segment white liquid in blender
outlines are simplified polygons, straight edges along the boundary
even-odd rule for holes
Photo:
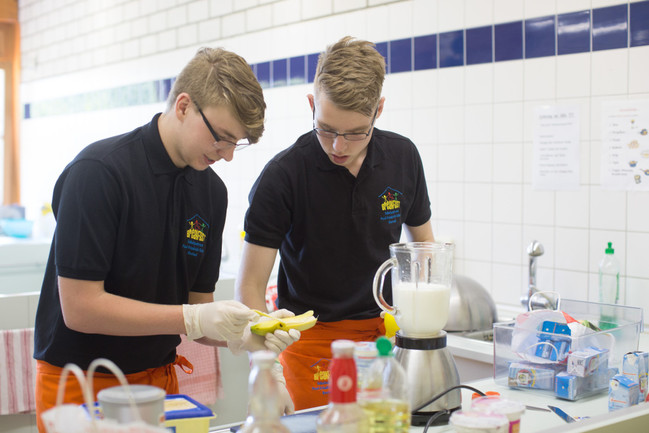
[[[439,284],[412,283],[400,282],[393,290],[394,304],[397,308],[399,313],[395,318],[399,327],[404,335],[414,337],[427,337],[437,334],[445,325],[448,319],[450,296],[451,287]]]

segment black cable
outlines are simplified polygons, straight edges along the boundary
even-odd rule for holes
[[[427,433],[428,429],[432,424],[438,418],[444,415],[449,415],[450,411],[445,409],[445,410],[437,412],[437,413],[431,416],[425,425],[423,432],[423,433]]]
[[[486,394],[478,389],[468,385],[464,385],[460,384],[449,388],[433,397],[430,400],[414,409],[411,413],[414,415],[420,410],[432,403],[446,394],[451,391],[456,389],[463,388],[473,391],[477,393],[482,396],[486,396]],[[444,415],[448,415],[450,412],[447,408],[432,415],[428,420],[424,428],[423,433],[426,433],[429,427],[435,420]]]
[[[447,389],[444,391],[433,397],[428,401],[413,410],[412,411],[412,415],[435,401],[440,398],[447,393],[453,390],[460,388],[464,388],[476,392],[481,396],[485,396],[486,394],[479,390],[471,386],[465,385],[460,384]]]

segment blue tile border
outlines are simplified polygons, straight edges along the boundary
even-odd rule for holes
[[[593,10],[592,21],[592,50],[594,51],[624,48],[628,47],[628,9],[627,5],[617,5]]]
[[[569,13],[558,15],[557,20],[557,53],[560,55],[586,52],[590,52],[591,48],[590,38],[591,24],[591,15],[590,11],[581,11],[579,12]]]
[[[649,45],[649,0],[637,2],[492,25],[413,37],[376,43],[376,50],[386,58],[386,70],[387,74],[544,57]],[[171,78],[43,101],[24,103],[24,119],[161,102],[165,101],[173,82]],[[263,89],[276,88],[313,82],[319,53],[312,53],[294,57],[275,59],[250,65]]]
[[[466,56],[466,64],[469,65],[485,63],[491,63],[493,60],[493,26],[482,27],[469,29],[465,30]]]
[[[556,16],[548,16],[525,20],[524,24],[525,42],[525,58],[533,58],[554,56],[556,44],[556,30],[555,26]]]

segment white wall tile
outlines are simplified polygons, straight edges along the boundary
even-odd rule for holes
[[[412,73],[412,87],[413,95],[412,99],[414,108],[416,113],[417,109],[435,107],[438,103],[438,97],[437,86],[438,76],[436,70],[427,70],[423,71],[417,71]]]
[[[434,235],[437,240],[445,242],[451,242],[456,245],[455,256],[460,258],[465,257],[465,224],[463,221],[447,220],[437,220],[437,226],[434,230]]]
[[[413,135],[411,138],[416,144],[435,144],[438,142],[437,137],[438,132],[437,121],[437,109],[433,108],[425,109],[416,110],[413,114]]]
[[[541,191],[533,190],[530,185],[526,185],[523,190],[523,221],[525,224],[542,225],[555,225],[555,191]]]
[[[647,321],[647,314],[649,314],[649,279],[627,278],[626,295],[626,300],[625,304],[630,306],[641,307],[644,311],[644,316],[645,324]]]
[[[441,182],[438,184],[437,195],[437,218],[442,219],[451,219],[464,220],[464,186],[462,183],[452,182]]]
[[[366,0],[333,0],[333,13],[342,13],[350,11],[356,9],[362,8],[366,6]]]
[[[479,104],[474,105],[465,105],[464,116],[465,116],[464,123],[464,143],[480,143],[491,142],[493,134],[492,128],[493,122],[493,109],[491,104]]]
[[[596,51],[591,54],[591,95],[615,95],[626,94],[628,87],[628,76],[629,52],[626,50],[619,49],[615,50]]]
[[[494,19],[495,23],[501,23],[522,20],[524,17],[524,2],[517,0],[494,0]]]
[[[591,9],[591,0],[573,0],[569,1],[556,1],[557,14],[563,14],[563,13],[587,10]]]
[[[437,70],[438,80],[438,102],[440,106],[456,106],[464,103],[464,76],[465,72],[464,68],[455,67],[453,68],[443,68]]]
[[[458,30],[464,28],[464,24],[465,6],[463,1],[449,0],[437,0],[437,21],[438,31],[442,32]]]
[[[437,3],[427,0],[413,0],[413,16],[412,20],[413,24],[413,35],[416,36],[438,33],[437,20]]]
[[[492,245],[494,240],[492,234],[492,227],[490,223],[470,222],[465,222],[465,250],[464,257],[469,260],[492,261]]]
[[[389,10],[387,6],[372,7],[366,12],[367,18],[366,26],[367,28],[367,37],[369,41],[379,42],[387,40],[387,34],[390,22]]]
[[[562,269],[588,272],[589,235],[588,231],[584,229],[565,228],[557,227],[556,230],[555,252],[556,256],[555,263],[556,267]]]
[[[493,221],[499,223],[507,223],[518,224],[522,223],[522,186],[518,184],[494,184],[492,192],[493,194]]]
[[[494,182],[509,182],[518,183],[522,182],[523,174],[523,147],[522,143],[495,143],[493,146],[493,178]]]
[[[555,196],[556,198],[556,225],[563,227],[572,227],[576,228],[587,227],[589,224],[589,193],[587,188],[582,188],[577,191],[557,191]]]
[[[490,186],[493,176],[492,172],[493,166],[493,146],[490,144],[465,144],[465,181],[468,182],[488,183]]]
[[[494,223],[492,231],[493,235],[492,252],[493,261],[498,263],[521,264],[520,247],[522,240],[522,225],[518,224],[512,224]]]
[[[556,91],[556,57],[543,57],[545,58],[527,59],[524,63],[524,96],[526,100],[539,100],[554,99]]]
[[[438,140],[440,144],[444,143],[448,144],[461,143],[464,141],[464,106],[454,106],[452,107],[446,107],[438,109],[438,121],[437,125],[438,129]]]
[[[626,265],[626,274],[631,277],[649,279],[649,271],[647,250],[649,243],[649,234],[647,233],[629,232],[627,238]],[[618,250],[616,247],[615,253],[617,256]],[[618,259],[623,261],[623,257]]]
[[[465,0],[465,11],[464,24],[465,28],[474,28],[493,24],[494,12],[494,0]]]
[[[553,289],[560,294],[561,298],[573,299],[586,301],[588,299],[589,277],[587,273],[562,270],[557,270],[555,273],[555,280]]]
[[[465,67],[465,87],[464,92],[466,104],[473,104],[490,103],[494,100],[493,79],[494,64],[488,63],[487,64],[473,65]]]
[[[557,0],[524,0],[524,14],[526,19],[551,15],[556,15],[556,6]]]
[[[290,23],[298,22],[300,18],[300,4],[299,0],[283,0],[271,4],[272,8],[272,13],[273,25],[282,25]]]
[[[390,40],[402,39],[412,37],[413,7],[412,2],[397,2],[388,6],[388,12],[390,19],[390,24],[388,29],[387,38]]]
[[[272,19],[273,16],[272,11],[272,5],[264,5],[266,6],[252,8],[246,11],[245,10],[246,20],[246,31],[258,31],[266,28],[270,28],[273,24]]]
[[[523,139],[523,104],[519,102],[513,102],[511,103],[500,103],[494,104],[494,109],[493,113],[494,125],[493,134],[494,142],[499,143],[522,143]]]
[[[441,162],[438,167],[438,180],[443,182],[447,181],[454,182],[460,182],[464,181],[464,164],[465,150],[463,144],[446,144],[440,143],[438,146],[438,157]]]
[[[634,47],[629,49],[629,93],[645,93],[649,92],[649,81],[646,73],[649,69],[649,46],[643,46],[639,47]]]
[[[557,57],[556,62],[556,98],[568,98],[589,96],[591,88],[591,53],[580,53],[578,54],[562,55]]]
[[[627,225],[626,223],[627,230],[634,232],[649,232],[649,199],[648,201],[646,192],[627,192],[627,207],[626,211],[627,219]]]
[[[523,101],[523,61],[508,61],[506,62],[496,62],[494,65],[494,102],[513,101]]]
[[[476,222],[491,222],[492,218],[492,186],[487,183],[481,183],[471,184],[467,183],[465,191],[465,220]]]
[[[618,230],[626,230],[626,225],[625,210],[627,206],[626,199],[626,193],[623,191],[608,191],[597,188],[592,188],[590,196],[590,227],[595,229]]]
[[[514,265],[494,263],[492,269],[493,274],[492,281],[492,296],[495,302],[515,306],[520,306],[520,297],[524,289],[521,285],[522,273],[522,267]]]

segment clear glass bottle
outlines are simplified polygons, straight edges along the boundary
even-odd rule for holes
[[[329,368],[329,405],[319,414],[316,424],[316,430],[320,433],[326,432],[349,433],[368,433],[368,428],[366,415],[357,402],[357,375],[354,354],[355,342],[348,340],[334,340],[331,346],[333,355]]]
[[[406,373],[403,367],[393,356],[391,343],[386,337],[379,337],[376,342],[376,347],[378,351],[378,357],[372,363],[365,375],[359,394],[359,403],[368,416],[369,429],[370,433],[406,433],[410,431],[411,418]]]
[[[608,304],[617,304],[619,300],[619,282],[620,266],[618,261],[614,255],[614,250],[610,241],[607,246],[604,256],[599,263],[599,299],[601,303]],[[610,329],[616,327],[616,324],[614,308],[603,306],[601,312],[600,329]]]
[[[249,401],[248,416],[240,431],[243,433],[290,433],[290,430],[280,421],[281,411],[278,385],[271,372],[272,367],[276,361],[276,354],[271,351],[257,351],[252,353],[252,369],[249,378]]]

